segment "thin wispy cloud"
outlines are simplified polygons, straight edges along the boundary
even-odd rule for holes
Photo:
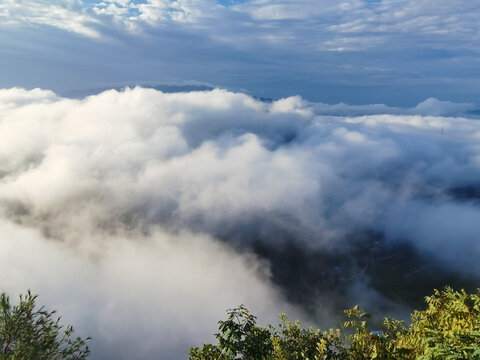
[[[26,0],[14,1],[8,0],[0,3],[0,19],[2,23],[2,27],[44,26],[49,26],[88,37],[98,39],[102,35],[95,29],[95,25],[102,21],[94,17],[87,13],[81,2],[73,1],[56,1]]]
[[[15,66],[18,70],[17,83],[12,80],[12,71],[5,72],[2,85],[52,88],[59,91],[135,83],[139,81],[162,82],[200,81],[234,89],[246,90],[256,95],[274,98],[298,94],[317,101],[366,103],[379,102],[401,105],[412,105],[432,96],[446,100],[474,102],[475,94],[479,94],[476,67],[480,37],[476,24],[479,13],[477,5],[468,1],[345,1],[226,1],[170,0],[126,1],[59,1],[24,0],[3,2],[0,6],[0,29],[6,36],[0,38],[5,52],[3,68]],[[53,76],[54,70],[41,62],[64,62],[62,76]],[[79,45],[66,54],[53,55],[64,42]],[[78,57],[86,71],[81,77],[75,69],[76,61],[72,59]],[[27,54],[38,61],[38,65],[23,64]],[[31,47],[32,39],[42,50]]]

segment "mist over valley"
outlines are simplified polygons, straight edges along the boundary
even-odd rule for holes
[[[264,103],[247,95],[220,89],[173,93],[138,87],[107,91],[81,99],[63,98],[48,90],[11,88],[0,91],[0,154],[1,266],[4,290],[16,294],[28,288],[42,295],[42,301],[53,305],[83,333],[92,336],[93,359],[152,359],[159,351],[167,358],[181,358],[192,345],[209,341],[225,309],[244,303],[267,322],[276,323],[281,311],[312,324],[334,324],[337,311],[358,303],[371,312],[404,316],[434,289],[446,285],[474,289],[478,285],[479,223],[480,122],[470,112],[473,105],[428,100],[412,108],[391,108],[383,105],[357,106],[311,103],[297,96]]]

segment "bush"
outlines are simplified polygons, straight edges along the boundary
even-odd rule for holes
[[[190,348],[190,360],[233,360],[237,359],[252,360],[262,359],[277,360],[365,360],[369,359],[402,360],[437,360],[444,359],[467,360],[480,359],[480,290],[475,294],[468,294],[464,290],[457,292],[448,287],[441,291],[435,290],[434,294],[425,298],[427,306],[426,310],[412,312],[411,323],[407,328],[404,322],[385,317],[382,329],[372,331],[368,324],[370,315],[364,312],[357,306],[344,311],[345,319],[339,328],[326,331],[302,328],[300,322],[291,323],[282,313],[278,330],[270,326],[264,328],[256,326],[256,318],[243,306],[228,311],[228,320],[219,322],[219,332],[216,336],[218,345],[207,344],[200,348]]]
[[[11,360],[81,360],[87,358],[89,351],[86,341],[90,338],[72,338],[73,328],[69,324],[62,332],[63,326],[59,325],[60,318],[55,318],[55,311],[48,311],[42,307],[37,309],[35,304],[37,297],[29,292],[25,295],[20,295],[18,305],[12,305],[8,296],[4,292],[0,296],[0,359]]]
[[[480,290],[475,294],[469,294],[463,290],[458,292],[448,287],[441,291],[436,290],[432,296],[426,297],[427,309],[423,311],[415,311],[412,315],[412,323],[407,332],[397,339],[397,348],[409,350],[413,359],[480,359]]]

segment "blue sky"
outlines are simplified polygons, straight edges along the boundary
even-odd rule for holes
[[[121,0],[98,1],[94,0],[7,0],[0,3],[0,87],[42,87],[62,93],[71,90],[137,84],[180,83],[204,83],[262,96],[276,98],[299,94],[306,99],[331,103],[345,102],[354,104],[385,103],[390,105],[409,106],[431,97],[447,100],[479,103],[480,85],[480,29],[478,25],[480,6],[472,0],[445,1],[385,0],[381,1],[347,0],[243,0],[145,0],[141,1]]]

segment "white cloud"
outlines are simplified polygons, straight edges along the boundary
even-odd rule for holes
[[[285,308],[295,315],[294,310],[281,300],[277,292],[269,285],[268,274],[254,257],[242,256],[235,253],[223,244],[208,237],[185,233],[171,235],[157,228],[148,236],[92,234],[90,238],[77,239],[84,242],[73,248],[58,242],[46,239],[36,231],[9,224],[1,220],[0,233],[5,237],[0,244],[0,269],[4,275],[2,290],[12,295],[22,293],[28,288],[40,295],[38,302],[58,311],[62,316],[62,323],[73,323],[78,335],[94,337],[90,343],[93,359],[150,359],[161,353],[166,360],[187,357],[189,347],[212,341],[217,321],[224,317],[225,309],[243,303],[269,321],[275,321],[278,312]]]
[[[243,94],[223,90],[168,94],[151,89],[134,88],[119,92],[112,90],[80,100],[63,99],[48,91],[14,89],[0,90],[0,248],[4,290],[18,292],[30,287],[84,332],[94,337],[99,358],[149,358],[162,349],[167,357],[178,358],[190,346],[209,340],[225,308],[245,302],[261,317],[274,322],[273,315],[284,310],[295,313],[272,283],[267,262],[250,254],[250,244],[259,240],[269,249],[280,249],[285,239],[292,239],[297,246],[317,252],[330,248],[341,254],[349,251],[349,234],[372,230],[385,234],[390,242],[407,241],[455,271],[478,275],[477,221],[480,211],[476,198],[463,199],[454,193],[468,186],[475,187],[480,173],[479,121],[463,117],[446,117],[439,114],[458,115],[471,108],[469,104],[454,104],[431,99],[411,109],[390,108],[384,105],[360,106],[313,104],[297,96],[265,104]],[[137,348],[124,346],[133,331]],[[456,234],[460,236],[462,247],[455,247]],[[469,267],[459,269],[458,258]]]
[[[319,50],[338,51],[356,51],[387,46],[390,48],[412,46],[410,35],[418,37],[417,42],[422,42],[421,38],[426,38],[425,43],[446,44],[455,38],[456,44],[474,50],[473,43],[478,44],[479,35],[478,27],[473,26],[475,17],[478,16],[478,7],[470,1],[455,2],[445,1],[386,1],[372,2],[357,0],[351,0],[342,2],[305,0],[299,1],[284,0],[280,1],[259,0],[249,1],[237,6],[236,10],[246,13],[260,23],[267,21],[278,21],[277,26],[271,25],[273,29],[279,30],[283,28],[282,21],[289,21],[289,31],[299,42],[309,36],[309,45]],[[323,39],[320,46],[315,46],[315,42],[318,38]]]
[[[117,0],[99,1],[90,5],[75,1],[59,0],[52,3],[41,0],[31,0],[13,1],[9,0],[0,5],[0,15],[4,26],[9,25],[35,24],[48,25],[90,37],[101,37],[99,24],[109,27],[109,18],[129,30],[138,33],[149,28],[161,27],[170,22],[181,24],[186,31],[191,26],[208,38],[213,39],[228,36],[239,39],[248,36],[249,47],[259,40],[278,45],[281,38],[286,46],[300,46],[323,51],[357,51],[386,46],[391,48],[407,46],[407,41],[412,45],[410,36],[419,37],[417,43],[429,42],[438,47],[475,49],[479,39],[478,27],[474,26],[478,13],[478,7],[470,1],[453,2],[447,1],[390,1],[372,2],[353,0],[339,2],[327,0],[317,1],[312,0],[290,1],[251,0],[225,8],[213,0],[149,0],[145,1]],[[251,26],[255,26],[255,33],[251,34]],[[244,14],[251,20],[246,22]],[[225,29],[220,34],[217,29]]]
[[[337,14],[340,11],[352,10],[358,7],[358,1],[345,2],[341,3],[329,0],[323,1],[302,0],[298,1],[285,0],[279,1],[258,0],[254,1],[249,1],[237,6],[237,10],[246,11],[255,19],[260,20],[306,20],[313,17]]]
[[[53,1],[35,0],[8,0],[0,3],[0,20],[3,26],[16,26],[45,25],[55,27],[67,31],[93,38],[100,38],[100,33],[95,29],[95,25],[101,22],[90,15],[82,9],[81,4],[76,1],[62,0]]]
[[[355,0],[247,1],[225,6],[213,0],[83,1],[67,1],[23,0],[3,2],[0,7],[0,27],[7,32],[1,43],[4,49],[3,86],[46,87],[64,91],[74,88],[87,89],[121,84],[194,81],[217,84],[234,89],[243,89],[257,95],[276,98],[298,94],[318,101],[368,103],[378,101],[394,104],[411,104],[431,96],[458,101],[474,101],[478,88],[476,61],[480,38],[476,21],[480,12],[473,2],[387,1],[376,2]],[[45,27],[64,30],[54,32]],[[25,62],[29,58],[35,58],[36,62]],[[398,90],[402,93],[401,97],[394,96]],[[83,34],[87,39],[72,35]]]
[[[151,27],[158,27],[170,22],[177,23],[185,23],[189,24],[197,22],[199,19],[212,17],[218,8],[214,1],[184,0],[173,1],[171,0],[148,0],[145,2],[140,2],[125,0],[120,1],[103,1],[94,5],[93,10],[98,16],[110,16],[115,22],[125,26],[128,30],[139,33],[143,29],[145,24]]]

